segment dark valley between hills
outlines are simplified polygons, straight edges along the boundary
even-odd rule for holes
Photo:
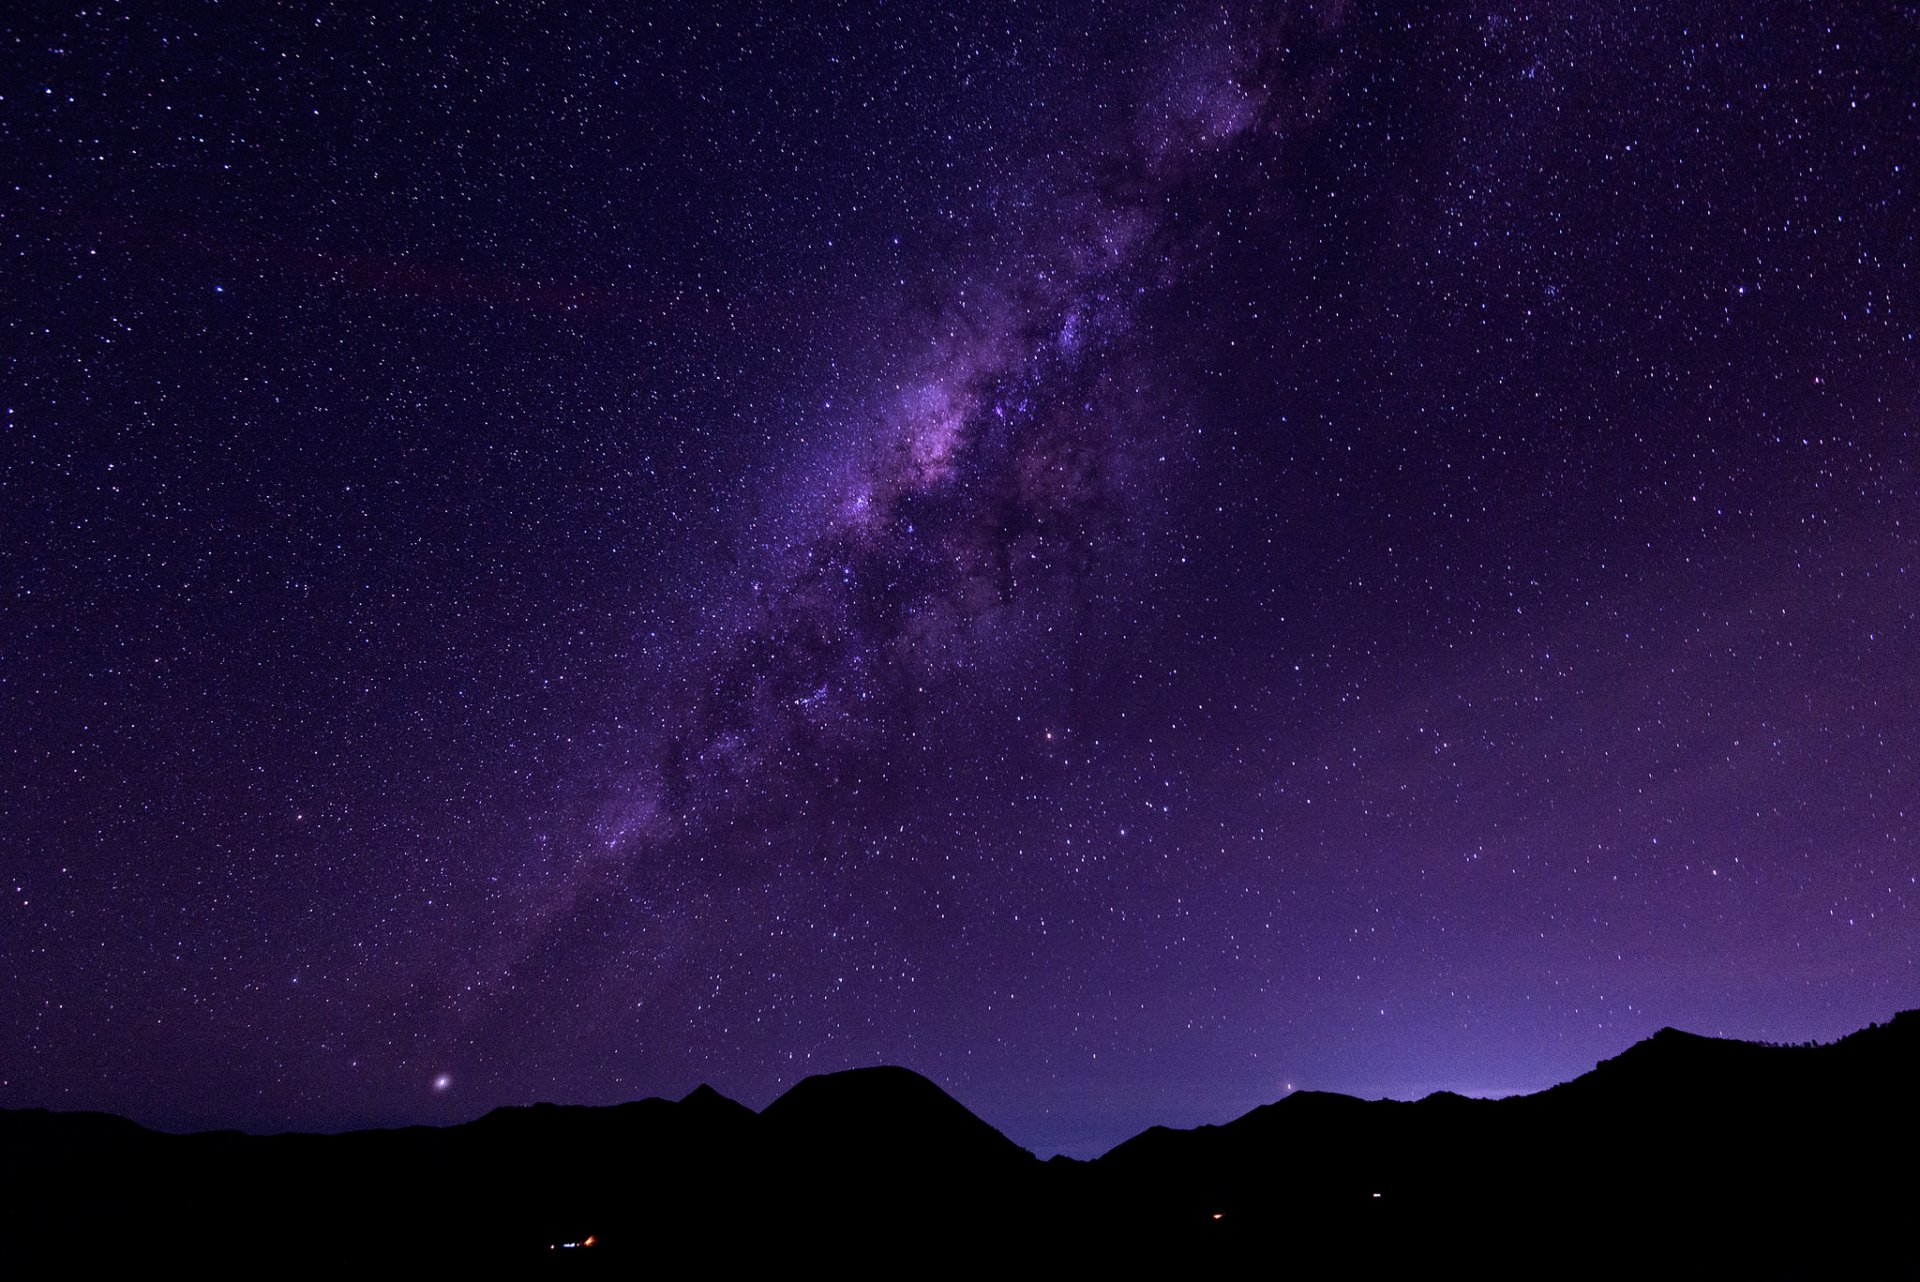
[[[436,1258],[495,1266],[629,1272],[656,1265],[805,1263],[866,1271],[922,1272],[1187,1259],[1202,1267],[1375,1273],[1435,1263],[1551,1273],[1736,1267],[1790,1275],[1897,1247],[1916,1193],[1914,1084],[1920,1080],[1920,1010],[1824,1045],[1764,1045],[1664,1030],[1573,1080],[1533,1095],[1481,1101],[1444,1093],[1405,1103],[1301,1091],[1220,1126],[1148,1130],[1091,1162],[1036,1159],[917,1073],[884,1066],[806,1078],[758,1114],[704,1086],[684,1098],[597,1108],[544,1105],[500,1109],[465,1125],[320,1135],[162,1134],[108,1114],[0,1111],[3,1258],[298,1262]]]

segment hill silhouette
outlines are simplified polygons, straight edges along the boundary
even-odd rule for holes
[[[806,1160],[842,1166],[886,1166],[896,1173],[929,1175],[956,1168],[988,1174],[1023,1168],[1036,1162],[1033,1157],[923,1076],[901,1067],[879,1066],[808,1077],[778,1098],[759,1115],[770,1145],[776,1151],[807,1155]]]
[[[0,1258],[275,1261],[407,1259],[488,1263],[729,1261],[749,1265],[798,1260],[871,1270],[977,1267],[1002,1261],[1133,1264],[1158,1258],[1209,1267],[1411,1268],[1447,1259],[1497,1271],[1609,1272],[1634,1267],[1799,1271],[1833,1267],[1888,1234],[1914,1197],[1912,1084],[1920,1078],[1920,1011],[1824,1045],[1770,1046],[1662,1030],[1577,1078],[1534,1095],[1482,1101],[1442,1092],[1412,1103],[1301,1091],[1219,1126],[1149,1129],[1092,1162],[1040,1162],[927,1079],[902,1067],[875,1067],[806,1078],[759,1114],[703,1085],[679,1101],[652,1099],[602,1109],[544,1104],[498,1109],[464,1125],[322,1135],[162,1134],[108,1114],[0,1111]]]

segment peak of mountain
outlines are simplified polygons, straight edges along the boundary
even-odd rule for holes
[[[680,1108],[696,1116],[729,1122],[743,1122],[756,1116],[752,1109],[722,1094],[704,1082],[679,1100]]]
[[[1667,1026],[1633,1043],[1617,1054],[1600,1061],[1601,1065],[1612,1063],[1668,1063],[1685,1056],[1721,1053],[1717,1048],[1752,1046],[1757,1044],[1693,1033]]]
[[[942,1163],[1035,1162],[1034,1158],[926,1077],[898,1066],[876,1066],[817,1075],[801,1080],[759,1114],[772,1137],[783,1143],[825,1147],[836,1154],[904,1161],[923,1155]]]
[[[1808,1058],[1817,1048],[1806,1046],[1779,1046],[1703,1035],[1665,1027],[1614,1056],[1603,1060],[1585,1074],[1520,1100],[1549,1102],[1560,1105],[1579,1100],[1584,1107],[1640,1113],[1683,1107],[1716,1111],[1752,1109],[1781,1091],[1812,1089],[1808,1074],[1823,1075],[1820,1065]]]
[[[859,1099],[876,1102],[890,1102],[908,1105],[939,1100],[957,1104],[943,1089],[926,1077],[910,1069],[893,1065],[877,1065],[812,1075],[802,1079],[769,1106],[768,1113],[791,1106],[794,1100],[821,1101]]]
[[[879,1113],[913,1114],[923,1111],[947,1112],[965,1108],[929,1079],[909,1069],[896,1066],[871,1066],[808,1076],[787,1090],[765,1109],[761,1116],[790,1126],[796,1119],[833,1114],[836,1120]]]

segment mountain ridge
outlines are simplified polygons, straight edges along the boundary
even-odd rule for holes
[[[1416,1101],[1366,1100],[1333,1092],[1298,1090],[1226,1122],[1181,1129],[1153,1125],[1089,1161],[1040,1161],[925,1076],[895,1065],[807,1076],[758,1112],[703,1084],[678,1100],[652,1098],[603,1107],[548,1104],[502,1107],[457,1125],[261,1137],[230,1131],[171,1135],[110,1114],[0,1109],[0,1254],[20,1255],[85,1240],[100,1251],[272,1253],[295,1239],[342,1259],[427,1250],[524,1259],[571,1240],[639,1257],[659,1243],[737,1242],[742,1223],[784,1250],[858,1252],[864,1259],[938,1240],[959,1251],[1175,1249],[1258,1253],[1307,1243],[1315,1250],[1469,1223],[1495,1205],[1526,1235],[1576,1231],[1599,1219],[1695,1234],[1699,1223],[1803,1225],[1851,1222],[1913,1188],[1872,1182],[1877,1160],[1919,1138],[1905,1095],[1920,1071],[1920,1012],[1905,1012],[1824,1045],[1775,1046],[1662,1029],[1568,1081],[1529,1095],[1478,1101],[1440,1090]]]

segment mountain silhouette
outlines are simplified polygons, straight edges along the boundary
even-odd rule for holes
[[[680,1100],[681,1107],[691,1115],[706,1119],[710,1125],[725,1126],[746,1126],[755,1115],[751,1109],[721,1094],[709,1085],[703,1083]]]
[[[1915,1176],[1886,1159],[1918,1138],[1910,1092],[1920,1065],[1920,1012],[1908,1012],[1830,1045],[1783,1047],[1712,1038],[1666,1029],[1569,1082],[1530,1096],[1478,1101],[1443,1092],[1413,1103],[1300,1091],[1221,1126],[1143,1133],[1098,1159],[1107,1203],[1179,1232],[1181,1224],[1212,1225],[1237,1243],[1287,1241],[1310,1223],[1321,1241],[1346,1241],[1377,1259],[1411,1263],[1417,1244],[1453,1241],[1470,1232],[1483,1261],[1496,1250],[1517,1268],[1530,1259],[1562,1269],[1570,1263],[1557,1243],[1585,1241],[1581,1262],[1595,1268],[1630,1267],[1647,1250],[1709,1268],[1832,1264],[1830,1237],[1867,1242],[1917,1190]]]
[[[437,1260],[492,1266],[583,1260],[764,1266],[799,1260],[866,1271],[974,1270],[1018,1259],[1033,1267],[1138,1266],[1388,1271],[1452,1261],[1485,1272],[1616,1272],[1629,1268],[1811,1272],[1841,1268],[1903,1221],[1915,1195],[1913,1083],[1920,1078],[1920,1011],[1824,1045],[1771,1046],[1663,1030],[1576,1078],[1533,1095],[1483,1101],[1442,1092],[1411,1103],[1302,1090],[1221,1125],[1148,1129],[1091,1162],[1040,1162],[922,1075],[885,1066],[807,1077],[758,1113],[703,1085],[678,1101],[655,1099],[602,1108],[541,1104],[497,1109],[467,1124],[325,1135],[163,1134],[107,1114],[0,1110],[0,1259],[308,1261]]]
[[[926,1078],[903,1067],[879,1066],[813,1076],[802,1080],[759,1114],[770,1143],[781,1150],[810,1153],[817,1160],[884,1164],[897,1170],[928,1170],[956,1166],[981,1172],[1032,1166],[1037,1160]]]

